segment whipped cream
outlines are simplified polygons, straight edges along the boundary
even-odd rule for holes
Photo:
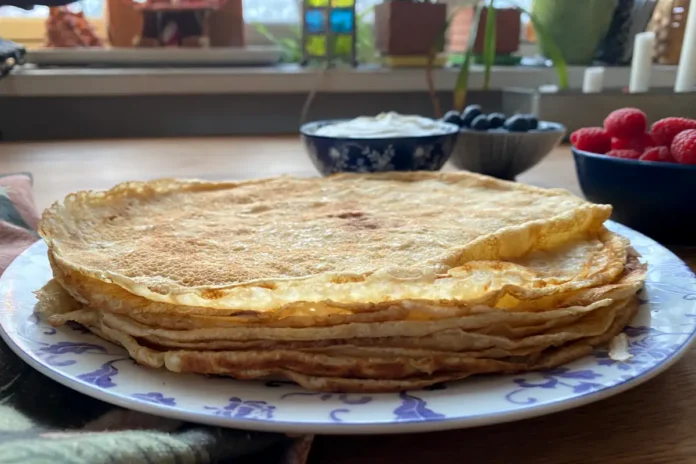
[[[315,135],[320,136],[350,138],[378,138],[423,136],[443,134],[451,130],[448,124],[425,117],[414,115],[402,115],[395,112],[387,112],[374,116],[362,116],[351,120],[323,126],[316,131]]]

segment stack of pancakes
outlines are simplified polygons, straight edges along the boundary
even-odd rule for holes
[[[562,190],[547,190],[468,173],[414,173],[348,174],[322,178],[280,178],[224,183],[170,180],[121,184],[106,192],[78,192],[53,205],[43,215],[39,231],[48,245],[54,279],[39,292],[39,310],[56,327],[72,320],[126,349],[139,364],[182,372],[225,375],[240,379],[287,378],[316,391],[397,391],[480,374],[509,373],[554,367],[584,355],[618,335],[637,311],[637,295],[646,271],[626,239],[604,228],[612,207],[589,203]]]

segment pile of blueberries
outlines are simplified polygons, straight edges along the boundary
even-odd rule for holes
[[[502,113],[498,113],[484,114],[480,105],[468,105],[462,113],[455,111],[450,111],[441,119],[445,122],[456,124],[462,128],[470,129],[478,131],[485,131],[492,130],[504,132],[526,132],[532,130],[540,130],[538,120],[534,115],[528,114],[518,114],[508,117]]]

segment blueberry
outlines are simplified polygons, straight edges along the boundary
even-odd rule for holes
[[[483,113],[482,112],[482,108],[481,105],[475,104],[470,105],[466,106],[463,113],[467,113],[470,112],[475,111],[479,114]]]
[[[482,114],[482,110],[480,105],[468,105],[464,110],[461,115],[462,123],[462,127],[470,127],[471,124],[476,117]]]
[[[529,128],[529,123],[527,119],[522,115],[515,115],[505,120],[504,127],[511,132],[527,132]]]
[[[456,124],[456,125],[461,126],[462,121],[460,117],[459,112],[453,110],[446,113],[442,119],[444,122]]]
[[[472,121],[470,128],[479,131],[485,131],[489,129],[490,125],[489,126],[489,121],[487,116],[483,114],[482,114],[478,116]]]
[[[532,114],[527,114],[523,116],[527,119],[529,127],[529,130],[534,130],[538,128],[538,119]]]
[[[505,115],[501,113],[493,113],[489,115],[488,114],[488,119],[489,127],[492,129],[502,127],[506,119]]]

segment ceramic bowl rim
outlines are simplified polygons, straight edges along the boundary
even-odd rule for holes
[[[484,136],[525,136],[527,137],[540,136],[541,134],[561,136],[566,134],[567,130],[566,126],[558,122],[541,120],[539,124],[543,123],[550,124],[558,128],[554,130],[534,130],[523,132],[504,131],[498,132],[492,132],[488,130],[484,131],[480,131],[473,129],[464,127],[460,128],[460,134],[474,134]]]
[[[332,136],[318,135],[307,132],[308,129],[321,124],[333,124],[352,120],[345,118],[327,119],[308,122],[301,125],[299,131],[303,136],[330,141],[347,141],[365,143],[373,143],[388,140],[396,140],[406,142],[415,142],[426,139],[433,138],[438,138],[450,136],[457,136],[460,132],[460,127],[455,124],[442,121],[437,121],[450,129],[449,131],[445,131],[438,133],[426,135],[410,136],[397,136],[383,137],[361,138],[342,137]]]
[[[677,163],[672,163],[649,161],[633,159],[614,158],[601,154],[594,153],[578,149],[571,145],[571,150],[575,157],[584,157],[592,159],[603,160],[600,162],[614,163],[626,165],[642,166],[650,168],[661,169],[696,171],[696,165],[692,165]]]

